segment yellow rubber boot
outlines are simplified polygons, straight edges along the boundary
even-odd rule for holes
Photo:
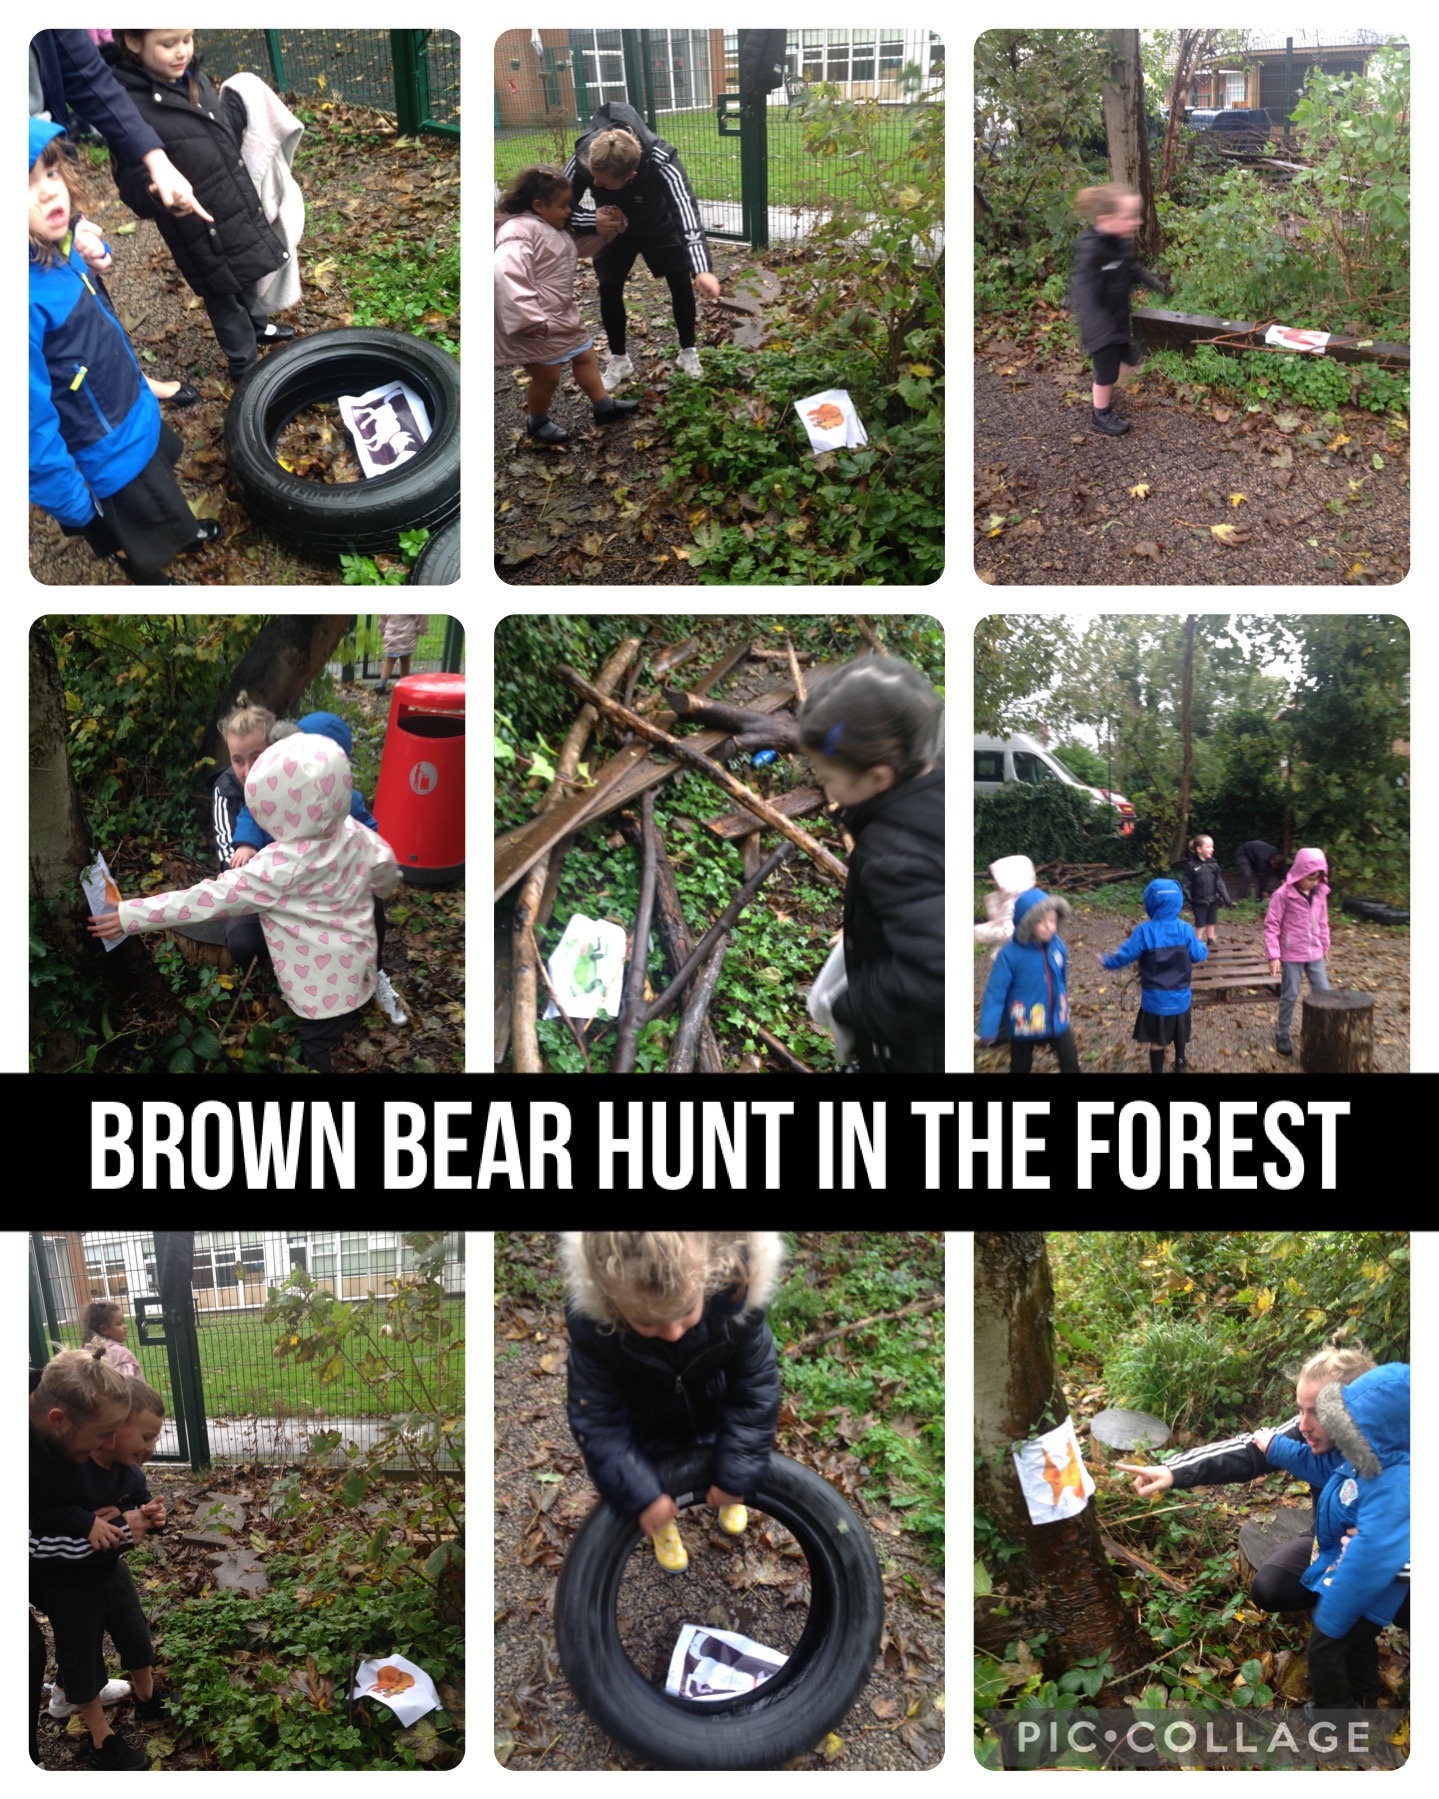
[[[718,1508],[718,1519],[721,1530],[730,1535],[735,1536],[741,1535],[745,1530],[747,1525],[747,1510],[743,1504]]]
[[[671,1521],[654,1534],[653,1541],[656,1559],[661,1568],[668,1573],[683,1573],[687,1568],[689,1559],[675,1523]]]

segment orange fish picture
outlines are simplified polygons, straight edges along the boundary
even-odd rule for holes
[[[831,403],[826,403],[809,411],[805,416],[820,430],[830,430],[842,425],[844,421],[844,414],[840,408]]]
[[[369,1690],[387,1698],[414,1686],[414,1677],[409,1673],[388,1665],[378,1668],[376,1681]]]
[[[1044,1464],[1043,1478],[1052,1491],[1054,1505],[1058,1507],[1065,1489],[1072,1489],[1080,1498],[1084,1498],[1083,1474],[1072,1437],[1068,1444],[1068,1458],[1062,1471],[1056,1467],[1046,1450],[1042,1448]]]

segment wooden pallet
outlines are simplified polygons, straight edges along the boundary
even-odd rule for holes
[[[1202,1004],[1230,1003],[1235,1000],[1268,1001],[1278,996],[1280,980],[1270,975],[1267,958],[1262,947],[1221,941],[1211,946],[1209,959],[1192,967],[1191,989],[1194,999]]]

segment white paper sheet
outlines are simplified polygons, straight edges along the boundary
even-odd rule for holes
[[[616,1018],[619,1012],[625,961],[626,934],[622,927],[608,920],[593,920],[581,914],[572,915],[561,941],[546,964],[554,988],[571,1020],[586,1020],[602,1014]],[[552,997],[543,1016],[548,1019],[561,1016]]]
[[[95,864],[81,873],[81,885],[93,916],[102,916],[107,912],[117,911],[121,896],[103,856],[97,851]],[[97,938],[107,953],[119,948],[127,940],[122,937],[115,939]]]
[[[358,396],[338,396],[337,404],[353,443],[366,478],[385,474],[415,456],[430,435],[431,425],[424,402],[409,386],[397,379]]]
[[[1272,325],[1266,333],[1264,343],[1299,352],[1323,354],[1331,333]]]
[[[1084,1509],[1089,1495],[1095,1491],[1095,1484],[1084,1465],[1077,1446],[1077,1439],[1071,1416],[1063,1424],[1022,1445],[1013,1457],[1032,1523],[1038,1525],[1073,1516]]]
[[[816,455],[828,450],[860,447],[867,443],[867,435],[847,391],[830,389],[795,402],[794,406],[808,434],[811,446]]]
[[[400,1655],[366,1660],[357,1670],[355,1691],[350,1697],[376,1699],[388,1705],[407,1727],[429,1712],[442,1706],[432,1680],[419,1666]]]
[[[755,1690],[783,1666],[788,1657],[739,1633],[688,1624],[683,1625],[668,1669],[665,1690],[672,1695],[692,1700],[722,1700]]]

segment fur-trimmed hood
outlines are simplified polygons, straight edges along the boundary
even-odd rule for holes
[[[1061,931],[1070,916],[1072,909],[1068,900],[1061,896],[1048,894],[1042,889],[1035,887],[1019,895],[1014,904],[1014,941],[1022,946],[1032,944],[1034,929],[1046,910],[1055,911]]]
[[[766,1309],[779,1286],[785,1251],[780,1234],[774,1231],[736,1232],[732,1238],[748,1272],[747,1282],[741,1277],[725,1296],[731,1302],[736,1323]],[[583,1232],[560,1232],[560,1263],[574,1310],[598,1324],[607,1325],[618,1322],[609,1304],[590,1273],[582,1247]]]
[[[1410,1365],[1387,1364],[1368,1371],[1347,1385],[1331,1381],[1321,1389],[1315,1405],[1321,1424],[1361,1478],[1375,1478],[1398,1462],[1410,1460]]]

